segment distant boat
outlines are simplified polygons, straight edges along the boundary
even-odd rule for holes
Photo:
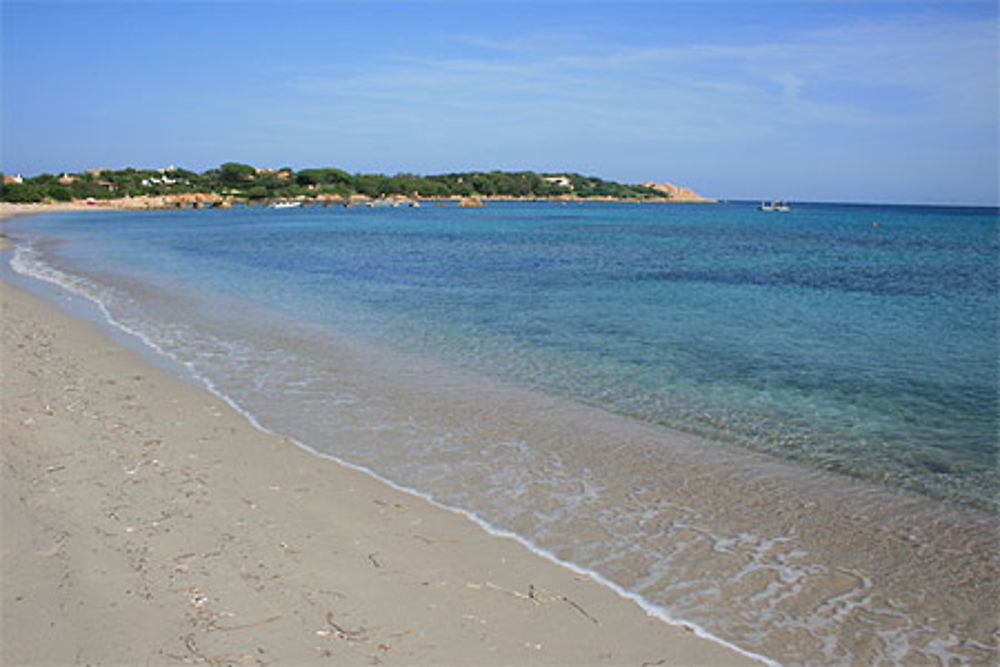
[[[776,200],[769,202],[761,202],[758,207],[758,210],[763,211],[771,211],[786,212],[791,210],[789,205],[783,201]]]
[[[294,208],[302,206],[302,202],[298,201],[276,201],[268,204],[267,207],[270,208],[277,209]]]

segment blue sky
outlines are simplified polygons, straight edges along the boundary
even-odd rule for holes
[[[182,166],[200,171],[230,160],[272,167],[336,166],[353,172],[424,173],[479,169],[570,170],[631,183],[649,180],[678,182],[715,197],[839,201],[998,204],[998,19],[996,2],[825,1],[737,2],[409,1],[87,2],[2,0],[2,170],[30,174],[89,168]]]

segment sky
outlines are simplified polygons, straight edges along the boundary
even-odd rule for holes
[[[305,2],[265,0],[215,2],[137,0],[97,3],[66,0],[0,1],[0,170],[27,175],[100,168],[159,168],[174,165],[202,172],[229,160],[274,168],[337,167],[352,172],[428,174],[470,170],[571,171],[628,183],[675,182],[716,198],[998,205],[998,9],[994,0],[941,2],[846,0],[739,1],[387,0]]]

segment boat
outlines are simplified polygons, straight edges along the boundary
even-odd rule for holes
[[[302,202],[298,201],[274,201],[267,205],[268,208],[279,209],[302,207]]]
[[[769,211],[786,212],[791,210],[789,205],[785,201],[775,200],[770,202],[766,202],[762,201],[758,206],[758,210],[763,211]]]

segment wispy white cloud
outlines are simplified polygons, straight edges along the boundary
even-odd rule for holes
[[[562,52],[554,51],[551,39],[477,40],[493,52],[461,58],[418,58],[374,63],[363,73],[338,72],[310,73],[291,82],[295,90],[335,100],[362,99],[373,105],[394,105],[401,114],[444,111],[484,115],[490,123],[499,115],[514,123],[546,121],[579,131],[621,132],[638,125],[646,136],[670,135],[690,140],[767,134],[790,124],[869,124],[926,121],[946,122],[988,122],[996,116],[996,21],[925,20],[845,26],[788,38],[778,35],[755,44],[706,44],[626,46],[588,42],[575,51],[564,34],[557,41]]]
[[[873,181],[873,174],[892,174],[901,181],[929,180],[910,165],[993,151],[995,163],[997,116],[997,21],[919,18],[847,25],[791,35],[763,35],[758,41],[634,44],[603,42],[590,35],[526,35],[507,41],[481,40],[469,51],[375,58],[361,70],[335,64],[305,70],[287,81],[292,112],[285,122],[316,133],[350,126],[348,141],[393,137],[410,151],[395,160],[465,151],[479,163],[548,164],[546,156],[557,155],[563,164],[578,166],[599,155],[602,166],[643,175],[662,168],[668,175],[683,161],[685,171],[719,172],[708,160],[726,160],[726,170],[743,170],[745,182],[803,179],[820,168],[826,176]],[[956,167],[938,177],[935,187],[947,189],[946,179],[988,182],[979,156],[960,177]],[[870,165],[863,178],[857,164]],[[463,45],[476,40],[462,36]]]

